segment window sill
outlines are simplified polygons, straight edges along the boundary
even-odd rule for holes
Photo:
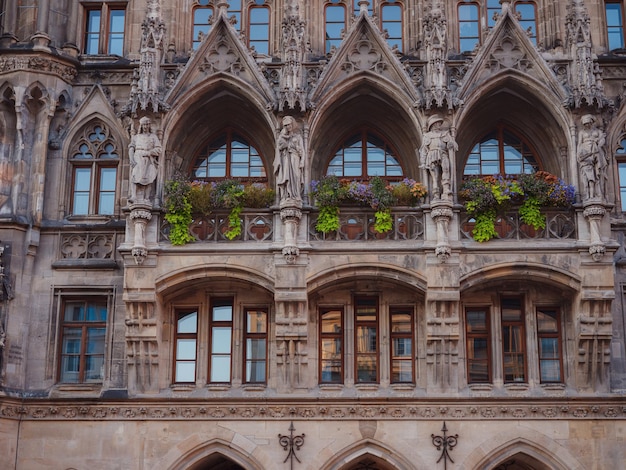
[[[377,384],[355,384],[355,388],[360,391],[378,391],[381,385]]]
[[[504,389],[509,392],[527,392],[530,388],[529,384],[527,383],[506,383],[508,384],[504,384]]]
[[[116,261],[111,259],[65,259],[53,262],[51,266],[54,269],[87,269],[110,270],[118,269],[118,265]]]
[[[247,392],[264,392],[267,388],[265,384],[242,384],[242,389]]]
[[[63,397],[69,395],[75,396],[78,395],[92,395],[99,396],[102,389],[102,383],[86,384],[80,384],[57,384],[53,389],[50,394],[51,398]]]
[[[390,386],[392,390],[398,391],[411,391],[415,389],[416,387],[414,383],[393,383]]]
[[[103,224],[115,219],[115,215],[109,215],[94,214],[90,215],[69,215],[65,218],[68,222],[79,225],[82,224],[92,224],[96,223]]]

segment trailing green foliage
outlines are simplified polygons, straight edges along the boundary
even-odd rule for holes
[[[374,226],[374,230],[378,233],[385,233],[393,229],[393,221],[391,213],[389,209],[384,210],[378,210],[374,213],[375,221]]]
[[[520,219],[526,224],[532,226],[535,230],[546,228],[546,221],[545,217],[541,212],[541,208],[540,201],[535,197],[529,197],[519,208]]]
[[[189,231],[189,226],[193,220],[192,213],[192,206],[188,199],[190,190],[189,182],[181,178],[177,178],[167,183],[165,188],[166,200],[166,213],[165,218],[170,225],[169,238],[172,245],[183,245],[194,240]]]
[[[339,229],[339,208],[335,206],[320,206],[319,213],[316,226],[316,230],[323,233],[327,233],[335,231]]]

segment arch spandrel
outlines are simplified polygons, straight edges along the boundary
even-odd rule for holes
[[[243,468],[247,470],[263,470],[270,467],[265,466],[271,464],[268,458],[266,462],[260,462],[251,456],[249,448],[245,450],[234,444],[235,438],[259,450],[258,446],[243,436],[224,430],[225,436],[211,439],[203,443],[197,434],[190,436],[182,443],[173,447],[160,461],[154,468],[162,468],[172,470],[200,470],[212,468],[216,462],[233,464],[233,468]]]
[[[313,468],[318,468],[321,470],[353,470],[364,467],[358,465],[367,462],[372,462],[377,466],[372,468],[384,470],[411,470],[425,468],[430,468],[417,459],[410,461],[403,457],[401,452],[386,445],[376,440],[368,438],[354,443],[343,449],[337,449],[330,459],[324,452],[318,455]],[[323,463],[322,459],[328,460]]]

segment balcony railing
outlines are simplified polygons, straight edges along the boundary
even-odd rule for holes
[[[498,218],[495,224],[498,239],[512,240],[535,239],[566,240],[577,238],[576,223],[576,215],[573,210],[563,209],[552,209],[543,211],[546,217],[546,227],[543,229],[535,229],[531,226],[524,224],[516,211],[511,211]],[[461,217],[460,230],[462,239],[472,239],[471,233],[474,227],[473,219],[469,218],[466,213],[462,213]]]

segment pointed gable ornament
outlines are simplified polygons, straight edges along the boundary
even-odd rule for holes
[[[568,11],[566,18],[566,46],[572,59],[570,68],[569,81],[571,90],[568,105],[574,108],[579,108],[583,106],[596,106],[601,109],[608,104],[608,100],[604,97],[600,69],[592,50],[592,46],[590,26],[590,18],[582,0],[572,0],[567,7]]]
[[[292,0],[285,6],[285,16],[282,23],[282,48],[281,52],[283,63],[279,76],[279,87],[278,108],[280,112],[285,109],[294,110],[298,108],[301,112],[305,112],[307,102],[306,98],[305,73],[303,63],[305,52],[305,21],[299,16],[299,6],[296,0]]]
[[[163,41],[165,34],[165,24],[160,15],[160,0],[148,0],[146,16],[142,24],[142,33],[140,51],[140,62],[138,72],[136,69],[133,79],[128,103],[121,113],[127,115],[136,115],[138,110],[159,113],[168,110],[168,105],[161,99],[161,71],[160,66],[163,55]]]
[[[426,52],[426,69],[423,84],[423,104],[426,109],[447,107],[451,109],[459,105],[459,101],[453,97],[448,84],[448,77],[446,64],[447,52],[447,22],[440,0],[433,0],[430,8],[426,7],[425,16],[423,20],[423,42]]]

